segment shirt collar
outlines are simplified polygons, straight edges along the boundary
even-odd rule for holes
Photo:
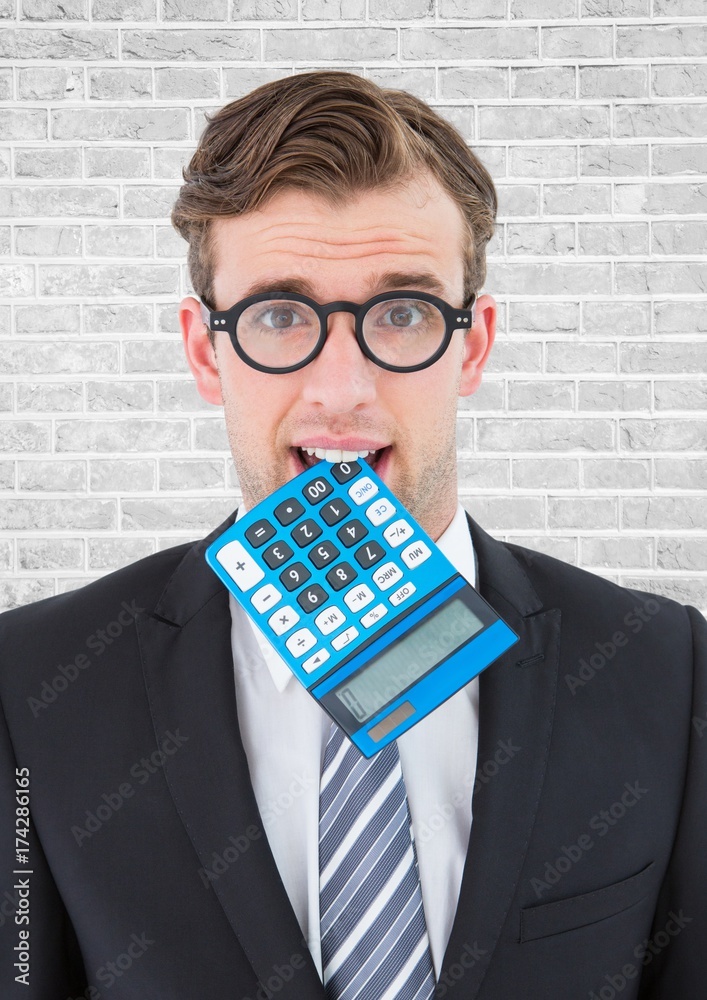
[[[458,571],[472,586],[476,588],[476,577],[475,554],[464,507],[458,503],[453,519],[437,541],[437,545]],[[245,613],[230,593],[229,599],[232,621],[238,621],[243,628],[246,622],[251,627],[264,660],[276,689],[280,692],[284,691],[294,676],[286,663],[252,620]],[[239,520],[247,511],[242,505],[238,510],[236,520]],[[236,669],[238,669],[238,662],[236,657]]]

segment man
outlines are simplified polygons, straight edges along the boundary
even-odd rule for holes
[[[394,763],[403,830],[416,935],[405,956],[384,945],[387,882],[371,893],[369,909],[325,923],[318,825],[332,723],[262,640],[204,560],[204,551],[237,514],[196,543],[163,551],[77,591],[7,613],[0,620],[0,693],[3,705],[2,840],[4,864],[0,969],[3,997],[219,998],[414,997],[687,1000],[704,998],[701,949],[707,930],[705,831],[707,626],[695,609],[620,587],[546,556],[493,540],[459,507],[455,460],[456,398],[476,391],[494,339],[495,304],[481,289],[496,200],[489,176],[453,129],[419,101],[346,74],[323,72],[276,81],[225,107],[210,121],[187,172],[173,220],[189,241],[189,266],[197,298],[182,301],[180,317],[187,358],[202,397],[222,406],[246,510],[318,460],[366,460],[518,636],[520,641],[470,684],[398,740]],[[408,371],[392,371],[361,349],[350,310],[333,311],[319,341],[290,364],[277,337],[267,365],[241,322],[221,331],[210,315],[257,297],[261,328],[291,331],[311,302],[357,305],[387,294],[408,324],[415,292],[441,299],[456,311],[475,305],[473,326],[452,332],[445,351]],[[354,853],[361,841],[355,827],[341,838]],[[344,938],[329,954],[323,942],[344,927]],[[339,735],[338,755],[360,765]]]

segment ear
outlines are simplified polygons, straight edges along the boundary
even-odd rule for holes
[[[471,329],[465,335],[464,351],[460,383],[458,392],[459,396],[466,396],[475,392],[481,383],[482,373],[492,347],[495,336],[497,307],[494,299],[489,294],[483,294],[476,302],[475,320]]]
[[[199,301],[192,297],[187,297],[180,302],[179,319],[187,361],[195,379],[198,392],[205,401],[218,405],[223,405],[223,401],[215,352],[209,340],[207,330],[202,318]]]

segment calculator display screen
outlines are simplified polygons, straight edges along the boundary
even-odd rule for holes
[[[461,598],[454,598],[413,628],[335,690],[334,694],[358,722],[364,722],[426,674],[461,645],[484,628],[484,623]]]

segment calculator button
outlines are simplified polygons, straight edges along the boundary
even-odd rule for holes
[[[384,591],[395,585],[398,581],[402,579],[403,574],[400,568],[393,562],[388,562],[379,567],[373,574],[373,580],[380,590]]]
[[[303,521],[291,532],[291,536],[299,547],[303,547],[307,546],[322,534],[322,529],[313,519],[308,519]]]
[[[254,593],[251,598],[251,602],[256,610],[262,614],[274,607],[281,598],[281,594],[273,584],[266,584]]]
[[[311,573],[307,567],[299,561],[290,566],[280,574],[279,579],[288,591],[292,591],[298,588],[302,585],[311,577]]]
[[[343,562],[332,568],[326,575],[326,578],[333,590],[338,591],[355,579],[357,575],[356,571],[347,562]]]
[[[338,483],[343,484],[361,472],[361,465],[357,462],[345,462],[332,465],[331,472]]]
[[[375,525],[380,525],[389,519],[397,510],[390,501],[384,498],[382,498],[372,504],[367,508],[365,513],[370,522]]]
[[[262,519],[255,522],[245,532],[245,536],[252,546],[255,548],[259,547],[269,540],[276,534],[276,528],[265,519]]]
[[[360,505],[372,498],[378,493],[378,486],[368,477],[362,477],[348,489],[348,493],[355,504]]]
[[[286,606],[279,609],[267,619],[269,625],[276,635],[282,635],[295,625],[301,619],[296,610],[290,606]]]
[[[301,503],[295,498],[289,498],[278,505],[274,510],[274,516],[282,526],[286,526],[290,524],[303,514],[305,509]]]
[[[346,617],[340,609],[331,605],[318,614],[314,620],[315,624],[322,633],[326,635],[338,629],[346,621]]]
[[[356,559],[363,568],[368,568],[376,563],[386,555],[385,551],[377,541],[373,540],[365,544],[355,551],[354,555]]]
[[[429,548],[424,541],[418,541],[412,543],[402,550],[401,557],[407,566],[413,568],[428,558],[432,554]]]
[[[262,553],[262,558],[271,569],[276,569],[283,564],[293,555],[293,551],[288,544],[282,541],[278,541],[272,545]]]
[[[304,488],[302,492],[306,500],[311,504],[318,504],[329,495],[333,492],[333,487],[325,478],[321,477],[311,480]]]
[[[387,527],[384,531],[384,538],[391,547],[396,547],[407,541],[413,535],[413,530],[410,524],[403,519],[399,519]]]
[[[264,579],[265,574],[239,540],[235,540],[225,544],[217,553],[216,558],[226,571],[230,575],[241,591],[245,592]]]
[[[344,595],[344,600],[351,611],[357,611],[368,605],[374,598],[374,594],[370,588],[365,584],[361,584],[353,588]]]
[[[305,672],[310,673],[314,671],[331,657],[329,653],[326,649],[320,649],[306,660],[302,664],[302,668]]]
[[[416,592],[414,584],[408,582],[404,584],[393,593],[388,599],[392,606],[397,606],[404,602]]]
[[[359,635],[358,631],[355,627],[351,626],[331,640],[331,647],[337,651],[349,644]]]
[[[314,547],[308,554],[309,558],[318,569],[323,568],[334,560],[340,553],[333,543],[329,541],[325,541]]]
[[[337,523],[350,513],[351,508],[342,500],[338,499],[324,504],[319,513],[321,517],[327,525],[332,526]]]
[[[355,519],[348,522],[337,530],[337,536],[346,547],[350,547],[368,535],[368,530],[361,521]]]
[[[311,631],[306,628],[301,628],[292,634],[286,641],[287,648],[292,655],[296,657],[300,657],[315,645],[317,640]]]
[[[379,620],[387,614],[387,609],[384,604],[379,604],[364,615],[360,620],[361,625],[365,628],[370,628]]]
[[[297,601],[305,612],[309,613],[315,610],[327,600],[328,594],[319,584],[313,584],[300,593],[297,598]]]

